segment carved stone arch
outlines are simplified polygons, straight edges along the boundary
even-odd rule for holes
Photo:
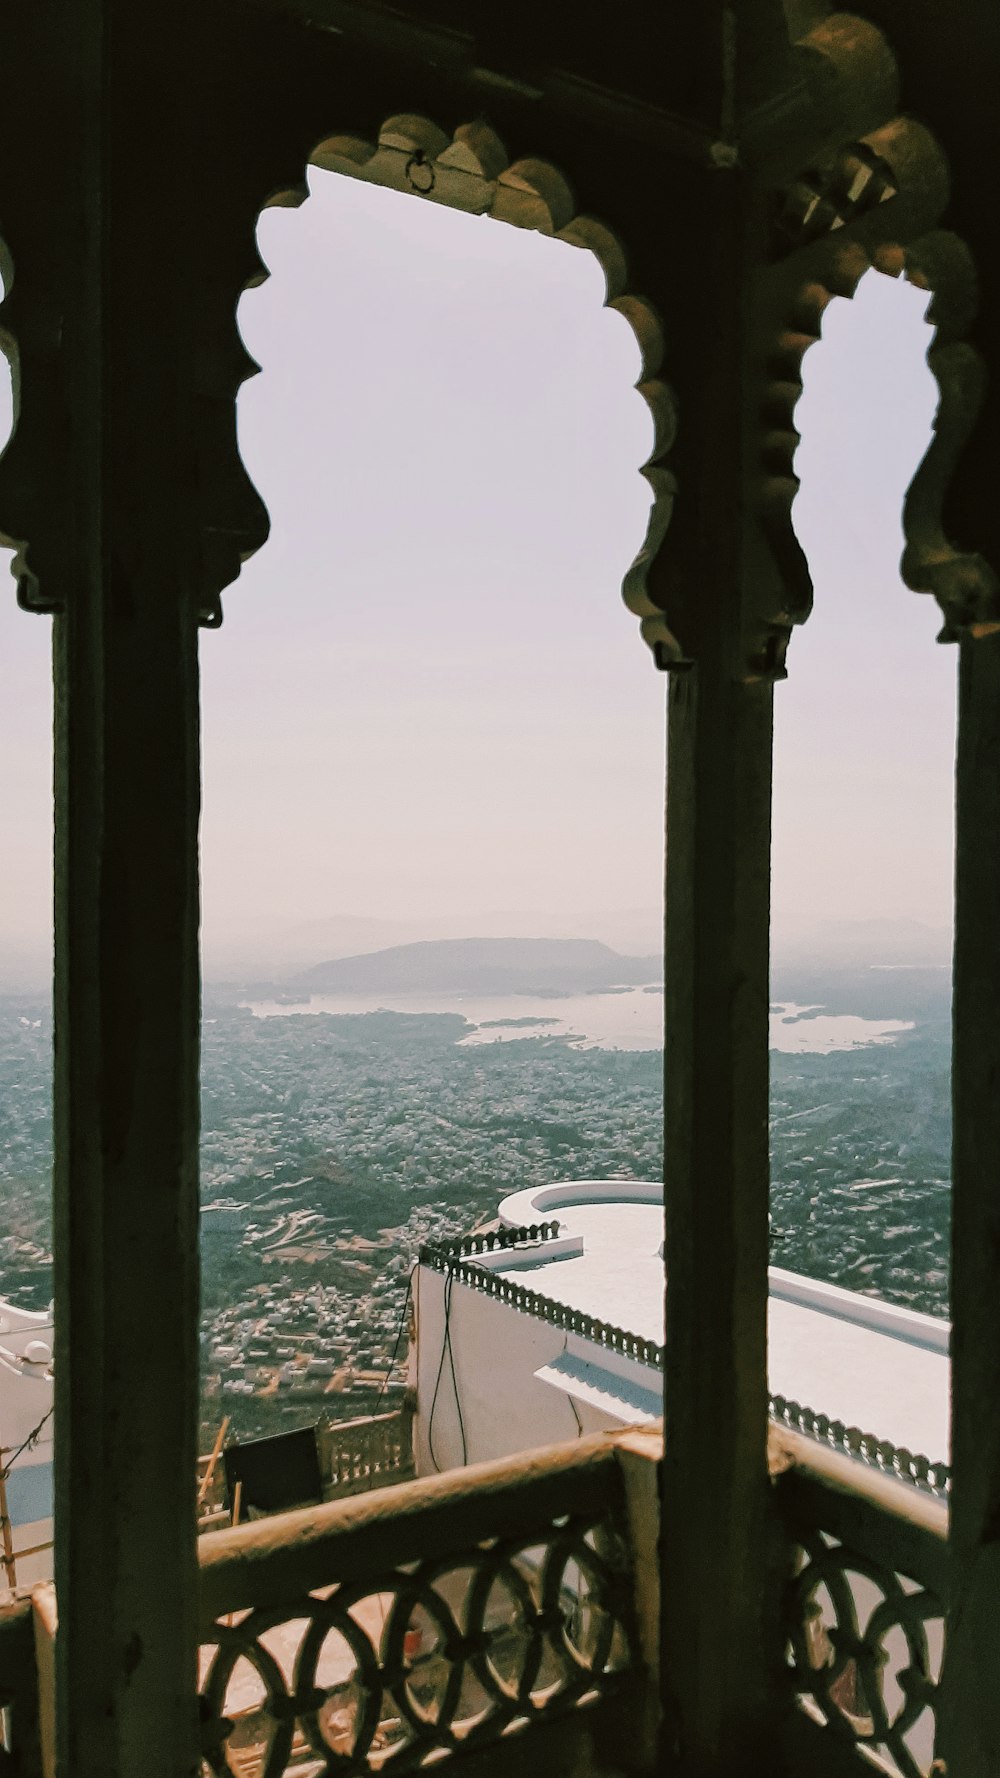
[[[0,453],[0,545],[14,551],[12,570],[21,607],[47,614],[59,609],[60,597],[52,590],[63,585],[67,536],[64,480],[69,419],[59,359],[62,327],[52,242],[42,240],[16,200],[24,194],[12,192],[0,247],[0,352],[9,366],[13,395],[11,432]],[[22,401],[22,388],[30,398]]]
[[[831,146],[829,138],[811,156],[801,150],[793,175],[771,183],[769,260],[761,275],[756,310],[758,348],[764,363],[758,513],[771,558],[770,590],[754,603],[745,640],[751,677],[781,677],[791,627],[806,620],[812,607],[812,579],[791,519],[798,483],[792,463],[799,438],[794,421],[804,355],[822,336],[822,315],[833,297],[852,297],[868,269],[906,279],[931,293],[928,318],[936,330],[927,358],[941,394],[932,439],[904,498],[902,577],[911,590],[934,594],[943,613],[942,642],[1000,630],[1000,587],[994,567],[973,549],[953,543],[945,533],[942,510],[950,478],[976,420],[985,390],[985,367],[966,337],[978,305],[972,253],[957,235],[939,226],[950,198],[949,170],[942,148],[926,125],[899,112],[894,63],[886,42],[871,25],[839,15],[815,28],[798,47],[811,64],[812,79],[829,89],[839,84],[844,115],[865,117],[870,127]]]
[[[629,324],[640,350],[640,371],[635,386],[649,410],[653,421],[651,450],[640,470],[653,495],[645,538],[623,581],[622,595],[660,667],[682,658],[685,651],[647,590],[646,575],[669,525],[676,485],[667,461],[676,433],[676,401],[670,386],[659,376],[665,349],[661,321],[651,302],[629,289],[625,252],[616,234],[596,217],[578,212],[571,189],[561,172],[548,159],[524,158],[512,162],[498,135],[483,121],[461,125],[451,137],[422,114],[397,114],[384,120],[375,142],[354,135],[334,135],[321,140],[310,152],[308,164],[475,215],[486,215],[517,227],[534,230],[592,253],[606,278],[606,304]],[[231,468],[243,482],[244,509],[249,518],[238,553],[219,563],[219,590],[239,573],[239,563],[266,541],[268,517],[236,450],[234,424]],[[240,383],[260,369],[241,346],[234,331],[232,406]],[[266,204],[298,205],[309,195],[305,181],[273,195]],[[202,613],[202,622],[213,627],[222,621],[218,596]],[[261,259],[242,287],[251,288],[269,275]]]
[[[3,299],[0,305],[0,351],[9,368],[12,388],[12,419],[10,436],[4,450],[5,467],[3,474],[5,485],[11,482],[10,463],[14,441],[17,434],[20,408],[20,356],[16,307],[12,300],[14,277],[13,258],[6,240],[0,238],[0,279],[3,289]],[[5,510],[6,529],[0,529],[0,544],[15,551],[13,570],[20,590],[22,584],[29,585],[26,558],[28,515],[23,499],[18,500],[15,490],[13,502],[8,488]]]

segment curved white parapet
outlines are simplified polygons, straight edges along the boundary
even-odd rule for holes
[[[932,1352],[948,1354],[950,1347],[951,1322],[772,1266],[768,1269],[770,1298],[816,1311],[887,1335]],[[505,1227],[530,1226],[561,1210],[567,1219],[560,1229],[562,1239],[574,1233],[572,1210],[596,1205],[662,1205],[664,1195],[660,1183],[619,1179],[566,1181],[523,1190],[501,1200],[498,1215]],[[556,1249],[550,1244],[540,1258],[555,1259]]]
[[[28,1436],[37,1419],[37,1405],[50,1406],[53,1393],[52,1357],[53,1319],[51,1311],[32,1312],[0,1300],[0,1448],[12,1449]]]
[[[608,1204],[613,1203],[655,1205],[663,1202],[663,1189],[661,1183],[614,1178],[616,1179],[565,1181],[528,1189],[512,1194],[501,1201],[498,1212],[501,1223],[509,1227],[529,1226],[551,1216],[553,1211],[597,1203]]]
[[[51,1335],[53,1330],[53,1317],[52,1308],[42,1311],[31,1311],[0,1300],[0,1344],[10,1349],[20,1352],[28,1342]]]

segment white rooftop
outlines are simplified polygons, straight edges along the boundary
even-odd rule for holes
[[[938,1463],[949,1460],[950,1323],[771,1267],[769,1322],[769,1391]],[[508,1268],[494,1260],[490,1268],[590,1316],[662,1345],[664,1337],[663,1210],[661,1186],[651,1183],[615,1180],[567,1182],[520,1192],[505,1199],[500,1207],[501,1222],[514,1228],[558,1219],[561,1239],[550,1259],[543,1244],[522,1254]]]

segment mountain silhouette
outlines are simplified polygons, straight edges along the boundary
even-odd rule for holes
[[[324,962],[293,977],[291,985],[313,993],[370,993],[374,991],[500,994],[542,992],[570,993],[605,988],[641,985],[660,979],[662,968],[659,958],[624,956],[597,940],[531,938],[465,938],[417,942]]]

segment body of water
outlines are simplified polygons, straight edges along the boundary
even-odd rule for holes
[[[404,1013],[458,1013],[476,1028],[460,1041],[467,1046],[516,1040],[554,1038],[580,1049],[597,1048],[634,1051],[660,1050],[663,1039],[663,999],[658,983],[645,987],[563,996],[419,994],[319,995],[302,1002],[258,1001],[246,1003],[257,1018],[309,1014],[358,1014],[382,1010]],[[840,1051],[892,1041],[900,1032],[914,1028],[910,1021],[826,1014],[822,1008],[783,1003],[770,1008],[770,1048],[787,1053]]]

